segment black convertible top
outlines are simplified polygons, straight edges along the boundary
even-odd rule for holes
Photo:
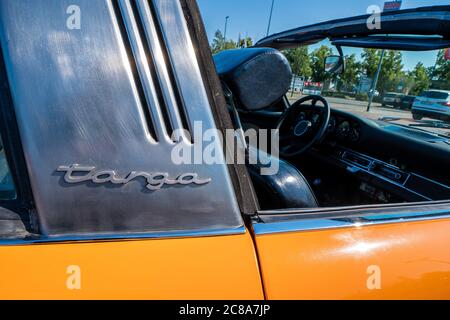
[[[369,29],[367,23],[372,15],[364,15],[348,18],[329,21],[302,27],[275,34],[262,39],[256,43],[255,47],[271,47],[281,50],[306,45],[314,44],[327,38],[333,41],[342,41],[351,38],[357,38],[367,39],[368,36],[389,34],[394,35],[406,35],[439,36],[443,41],[445,46],[450,38],[450,6],[432,6],[388,12],[381,13],[381,29]]]

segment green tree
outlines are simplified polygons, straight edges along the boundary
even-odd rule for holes
[[[290,64],[293,72],[295,75],[300,76],[307,78],[311,77],[312,73],[311,63],[310,58],[308,52],[308,47],[304,46],[293,49],[287,49],[284,53]]]
[[[422,62],[419,62],[414,69],[410,74],[410,75],[413,80],[413,86],[410,92],[410,94],[414,95],[418,95],[422,92],[428,89],[429,89],[431,83],[427,68],[426,68]]]
[[[363,61],[361,65],[362,69],[362,70],[368,77],[373,79],[375,76],[380,58],[381,56],[381,51],[376,49],[364,49],[362,55],[361,53],[361,57]]]
[[[437,62],[435,67],[431,69],[431,73],[433,80],[433,88],[435,89],[450,90],[450,60],[445,60],[445,50],[440,50],[438,54]]]
[[[222,51],[237,48],[237,44],[232,40],[226,40],[220,30],[217,30],[211,46],[211,50],[213,54],[216,54]]]
[[[402,54],[400,51],[386,50],[385,53],[376,89],[380,92],[397,91],[400,85],[404,86],[403,79],[405,78],[405,74],[403,73]],[[374,79],[378,68],[382,50],[374,49],[364,49],[364,50],[361,56],[363,60],[362,65],[362,70],[369,78]]]
[[[313,51],[310,56],[312,69],[312,75],[313,81],[319,82],[323,82],[329,78],[329,74],[325,72],[325,58],[330,55],[332,55],[332,49],[327,46],[323,45],[321,47]]]
[[[405,75],[403,71],[403,66],[402,61],[403,57],[400,51],[387,50],[384,57],[381,72],[379,78],[377,89],[380,92],[395,92],[399,91],[399,86],[405,87],[405,85],[402,81]]]
[[[237,43],[238,47],[243,48],[248,48],[253,46],[253,40],[252,38],[247,36],[248,37],[242,38],[239,35],[239,39]]]
[[[340,77],[340,82],[342,86],[343,86],[345,91],[351,91],[358,83],[360,74],[361,74],[362,67],[361,63],[357,61],[356,56],[357,55],[353,54],[349,56],[344,57],[346,62],[344,72]]]

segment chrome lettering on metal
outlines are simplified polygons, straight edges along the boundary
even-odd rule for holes
[[[204,179],[199,178],[197,173],[185,173],[180,175],[175,179],[170,177],[169,173],[157,173],[139,172],[135,171],[131,172],[123,178],[117,175],[116,171],[112,170],[98,170],[92,166],[83,166],[76,164],[69,166],[61,166],[56,170],[59,172],[65,172],[64,181],[70,184],[74,184],[86,182],[92,182],[96,184],[100,184],[111,183],[117,185],[125,185],[132,181],[141,178],[145,179],[147,184],[146,187],[148,190],[155,191],[161,190],[164,186],[177,185],[187,186],[188,185],[204,185],[209,183],[212,179],[208,178]]]

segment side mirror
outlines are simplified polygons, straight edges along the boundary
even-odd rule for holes
[[[325,72],[335,74],[342,74],[344,71],[344,64],[345,66],[344,60],[342,56],[336,56],[329,56],[325,58]]]

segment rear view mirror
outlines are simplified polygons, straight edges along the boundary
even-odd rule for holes
[[[344,69],[344,59],[340,56],[335,55],[337,56],[329,56],[325,58],[325,72],[335,74],[339,74],[343,73]]]

